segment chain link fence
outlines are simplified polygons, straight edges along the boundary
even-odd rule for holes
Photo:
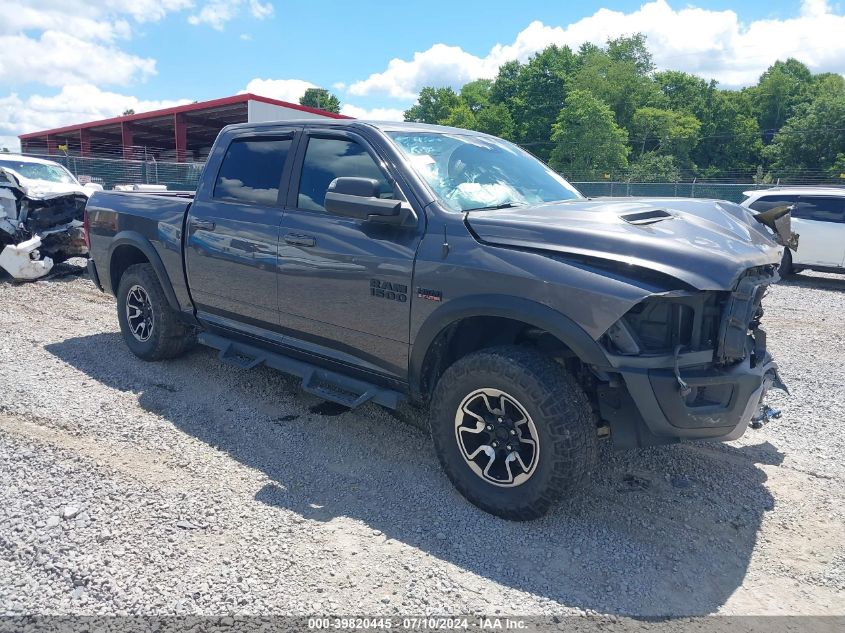
[[[205,162],[172,162],[151,160],[136,160],[29,154],[61,163],[82,182],[96,182],[109,189],[117,185],[145,184],[166,185],[169,190],[176,191],[195,190]],[[680,182],[634,182],[621,180],[585,181],[575,177],[570,181],[585,195],[591,197],[672,197],[713,198],[739,202],[744,198],[743,192],[754,189],[774,188],[775,184],[756,184],[748,182],[703,182],[695,180]],[[809,181],[795,184],[810,184]]]
[[[612,181],[600,181],[598,182],[572,182],[574,186],[586,196],[595,197],[668,197],[709,198],[726,200],[734,202],[741,202],[745,197],[743,193],[750,190],[771,188],[777,186],[772,184],[734,183],[686,182],[664,183],[647,183]]]
[[[106,189],[111,189],[116,185],[149,184],[166,185],[169,190],[195,190],[198,183],[199,177],[205,163],[199,162],[168,162],[154,160],[134,160],[67,156],[26,154],[28,155],[53,161],[63,165],[83,183],[92,182],[100,184]]]

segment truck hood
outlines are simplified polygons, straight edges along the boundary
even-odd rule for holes
[[[468,212],[466,222],[479,241],[487,244],[537,250],[622,263],[663,273],[701,290],[731,290],[741,273],[751,267],[779,263],[782,249],[774,240],[773,235],[744,208],[727,201],[677,198],[627,199],[622,200],[600,199],[570,201],[504,209]]]

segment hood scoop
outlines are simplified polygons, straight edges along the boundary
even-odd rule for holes
[[[635,225],[649,225],[667,219],[671,219],[673,215],[664,210],[658,209],[625,214],[620,215],[619,217],[630,224]]]

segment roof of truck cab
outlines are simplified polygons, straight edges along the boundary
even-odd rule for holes
[[[353,128],[363,126],[368,126],[387,132],[415,131],[420,132],[424,131],[478,136],[488,136],[481,132],[459,128],[423,123],[387,121],[352,119],[295,119],[291,120],[255,123],[240,123],[227,126],[223,130],[257,129],[270,129],[280,126],[288,126]]]

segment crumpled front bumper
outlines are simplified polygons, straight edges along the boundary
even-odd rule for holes
[[[689,388],[689,394],[683,395],[673,369],[621,368],[620,372],[632,400],[649,431],[656,437],[723,440],[735,439],[742,435],[760,406],[762,398],[773,377],[777,375],[777,364],[767,355],[753,364],[750,357],[737,364],[727,367],[710,366],[687,368],[682,372],[683,380]]]

